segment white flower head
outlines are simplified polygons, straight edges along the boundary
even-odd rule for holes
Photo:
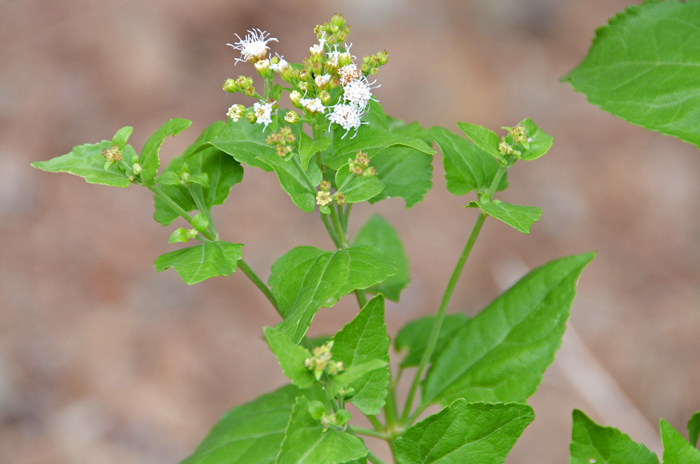
[[[256,117],[256,122],[259,124],[264,124],[266,129],[266,126],[272,122],[272,104],[263,102],[256,102],[253,107],[254,113]]]
[[[237,104],[233,104],[229,109],[227,113],[227,116],[231,118],[233,122],[237,122],[242,117],[245,112],[245,108],[243,105]]]
[[[372,87],[376,81],[369,83],[365,78],[350,81],[344,88],[343,100],[347,102],[355,105],[364,110],[372,97],[371,89],[379,87],[379,85]]]
[[[288,63],[284,58],[284,57],[276,54],[276,55],[279,59],[279,63],[273,63],[270,65],[270,69],[271,69],[275,72],[280,73],[284,71],[289,68],[289,64]]]
[[[227,44],[236,50],[240,50],[242,58],[237,58],[235,62],[242,61],[251,61],[254,63],[265,58],[266,58],[268,49],[267,43],[270,41],[279,41],[275,38],[268,38],[270,34],[259,29],[247,30],[248,33],[243,40],[236,34],[239,40],[236,44]]]
[[[319,56],[323,54],[324,50],[323,46],[319,44],[315,44],[309,48],[310,52],[312,56]]]
[[[315,77],[315,82],[317,86],[321,89],[325,88],[331,80],[331,76],[328,74],[322,74],[324,75],[319,75]]]
[[[341,82],[343,86],[347,85],[351,82],[361,79],[362,75],[361,71],[357,67],[353,62],[344,66],[339,69],[339,73]]]
[[[327,116],[331,123],[336,123],[346,130],[346,134],[341,138],[345,138],[352,128],[356,130],[355,136],[359,128],[363,123],[361,119],[364,110],[352,104],[338,104],[333,107],[333,111]]]
[[[305,110],[312,114],[321,113],[325,113],[325,108],[320,99],[318,98],[311,99],[305,98],[300,100],[301,104]]]

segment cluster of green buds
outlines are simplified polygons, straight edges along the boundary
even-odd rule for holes
[[[319,191],[316,197],[316,203],[321,207],[321,211],[325,214],[330,214],[330,210],[327,206],[334,200],[338,205],[342,205],[346,202],[344,193],[339,191],[334,194],[330,193],[331,186],[331,182],[329,180],[323,179],[319,187]]]
[[[379,67],[387,64],[388,60],[388,54],[385,50],[373,55],[367,55],[363,57],[363,63],[361,67],[361,71],[366,75],[370,75],[377,74]]]
[[[284,126],[277,131],[270,134],[266,139],[266,143],[275,147],[275,151],[278,156],[284,157],[293,151],[293,147],[291,144],[296,141],[296,137],[292,132],[290,127]]]
[[[501,128],[508,131],[508,134],[502,138],[498,148],[501,155],[511,158],[513,162],[521,157],[523,150],[526,150],[530,148],[530,139],[526,129],[523,125],[519,125],[513,128],[505,126]]]
[[[319,420],[324,429],[323,432],[327,432],[331,428],[342,430],[344,430],[347,423],[352,417],[348,411],[344,409],[340,409],[334,413],[328,413],[324,404],[319,401],[310,401],[308,407],[309,412],[314,419]]]
[[[110,146],[112,147],[107,148],[102,151],[102,155],[105,159],[109,166],[110,165],[122,159],[122,153],[117,145]]]
[[[227,78],[223,85],[223,90],[229,93],[233,93],[240,92],[246,95],[251,97],[256,95],[256,91],[253,85],[253,79],[249,77],[241,76],[234,80],[235,79]]]
[[[312,351],[313,356],[305,360],[304,364],[306,368],[314,373],[316,380],[320,380],[324,372],[330,376],[335,376],[344,370],[343,362],[333,361],[331,351],[333,344],[332,340],[318,347],[315,347]]]
[[[369,167],[370,160],[367,154],[360,151],[358,151],[354,160],[349,158],[349,171],[358,176],[368,177],[376,175],[378,173],[374,167]]]
[[[330,45],[339,44],[345,42],[350,32],[350,28],[346,23],[344,16],[340,14],[334,14],[330,21],[321,25],[317,25],[314,29],[314,32],[319,40],[323,40]]]

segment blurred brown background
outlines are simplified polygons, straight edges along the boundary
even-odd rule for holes
[[[353,52],[359,56],[387,49],[391,59],[377,77],[382,85],[375,93],[389,115],[453,128],[456,121],[478,123],[494,129],[531,117],[556,138],[554,150],[535,163],[519,163],[510,173],[511,187],[501,198],[516,203],[542,206],[545,214],[527,237],[496,221],[488,220],[449,309],[474,314],[530,268],[564,255],[598,250],[599,256],[583,274],[563,350],[531,402],[539,418],[525,432],[507,463],[567,463],[572,408],[581,408],[598,421],[621,428],[658,451],[657,422],[662,416],[681,430],[700,402],[700,157],[697,148],[626,123],[600,111],[558,79],[585,57],[594,29],[627,5],[627,0],[315,1],[266,1],[0,0],[0,418],[0,462],[16,464],[50,463],[138,464],[175,463],[189,454],[223,411],[284,384],[283,376],[260,338],[262,326],[278,322],[273,309],[241,273],[187,287],[172,270],[157,275],[151,264],[158,255],[174,248],[166,243],[170,231],[151,220],[152,199],[145,189],[96,187],[70,175],[53,175],[29,168],[29,163],[67,153],[74,145],[107,139],[124,124],[136,127],[131,141],[138,150],[151,132],[172,116],[193,119],[193,128],[163,144],[163,158],[175,156],[211,121],[223,118],[232,102],[253,103],[220,90],[224,78],[255,74],[250,64],[233,65],[237,54],[224,44],[253,27],[269,31],[281,41],[271,48],[291,61],[301,61],[314,41],[313,26],[343,12],[352,27]],[[411,259],[413,281],[398,305],[390,304],[386,311],[391,335],[408,320],[434,310],[476,215],[460,207],[468,201],[446,193],[440,154],[436,155],[433,188],[424,202],[407,211],[400,199],[354,209],[353,231],[373,212],[381,213],[400,230]],[[243,183],[234,187],[227,203],[213,212],[223,239],[245,243],[245,260],[266,279],[274,259],[298,244],[332,247],[317,217],[296,209],[271,174],[247,168]],[[344,301],[319,313],[312,333],[335,331],[356,312],[353,300]]]

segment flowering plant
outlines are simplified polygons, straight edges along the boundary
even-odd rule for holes
[[[537,207],[505,203],[493,197],[508,187],[507,172],[518,161],[532,161],[548,153],[554,139],[529,119],[504,129],[503,137],[477,124],[457,123],[465,137],[441,127],[426,128],[387,116],[372,91],[378,87],[373,77],[389,60],[385,50],[358,60],[347,41],[350,29],[340,14],[314,29],[317,41],[301,64],[270,53],[271,35],[256,28],[230,46],[240,54],[234,62],[251,63],[264,83],[260,92],[250,76],[226,80],[222,89],[256,99],[250,107],[237,103],[229,108],[226,121],[214,122],[181,154],[160,171],[159,148],[165,139],[188,128],[190,120],[170,119],[148,139],[139,155],[128,142],[132,127],[121,128],[111,140],[75,147],[70,153],[32,166],[51,172],[68,172],[85,178],[87,182],[126,188],[132,184],[148,188],[154,194],[155,220],[165,227],[182,217],[191,227],[172,230],[169,243],[199,242],[159,256],[153,264],[159,273],[172,267],[188,285],[239,270],[265,295],[282,321],[262,331],[290,384],[226,412],[185,464],[311,463],[316,464],[383,462],[361,437],[384,439],[396,463],[461,462],[502,463],[534,414],[525,401],[536,391],[561,342],[580,273],[595,255],[591,253],[558,259],[531,271],[472,319],[460,313],[446,315],[452,293],[487,217],[492,217],[527,235],[543,212]],[[347,232],[354,203],[375,203],[390,197],[401,197],[408,208],[421,201],[431,186],[434,144],[442,151],[448,191],[459,196],[474,192],[474,198],[465,206],[479,209],[479,215],[453,271],[436,314],[411,321],[392,338],[398,361],[390,363],[390,340],[384,320],[384,299],[397,302],[410,280],[408,259],[396,229],[378,215],[370,218],[353,238]],[[318,215],[336,248],[330,251],[304,245],[291,250],[276,260],[266,285],[243,259],[242,244],[221,240],[210,211],[228,198],[231,188],[243,180],[243,165],[274,173],[296,207]],[[331,337],[310,338],[306,335],[316,313],[352,293],[360,306],[357,316]],[[406,397],[399,401],[397,388],[407,370],[415,368]],[[431,404],[443,407],[439,413],[423,417]],[[281,107],[285,92],[293,109]],[[361,413],[370,427],[357,422]]]

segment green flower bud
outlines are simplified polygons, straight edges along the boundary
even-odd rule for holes
[[[380,66],[387,64],[388,60],[388,54],[385,50],[378,53],[377,54],[377,60]]]
[[[298,114],[294,111],[289,110],[286,114],[284,118],[284,120],[288,123],[293,125],[298,123],[300,118]]]
[[[302,95],[300,92],[295,90],[295,91],[291,92],[289,96],[290,99],[292,103],[295,107],[300,108],[303,106],[300,102],[301,98],[302,100]]]
[[[198,231],[194,229],[190,229],[185,231],[186,235],[187,238],[192,239],[196,238],[198,234]]]
[[[321,182],[320,186],[319,186],[321,191],[329,191],[331,187],[331,183],[329,180],[323,179]]]
[[[324,105],[326,105],[330,102],[331,98],[331,96],[328,92],[324,90],[325,91],[320,92],[319,97],[321,101]]]
[[[330,23],[334,26],[341,28],[345,27],[346,22],[344,16],[341,14],[334,14],[331,19]]]
[[[135,175],[139,175],[142,171],[142,168],[139,163],[134,163],[132,167],[132,169]]]
[[[257,120],[257,118],[254,112],[248,112],[245,117],[248,122],[252,124],[256,122]]]
[[[229,93],[234,93],[238,91],[239,89],[237,85],[235,80],[234,80],[230,78],[228,80],[227,78],[223,85],[223,90],[224,90]]]
[[[345,199],[345,195],[341,192],[336,192],[335,196],[334,194],[334,198],[335,202],[339,205],[341,205],[345,204],[346,200]]]
[[[338,66],[342,68],[344,66],[348,65],[352,63],[352,58],[351,54],[346,52],[347,53],[343,53],[339,54],[338,59]]]

